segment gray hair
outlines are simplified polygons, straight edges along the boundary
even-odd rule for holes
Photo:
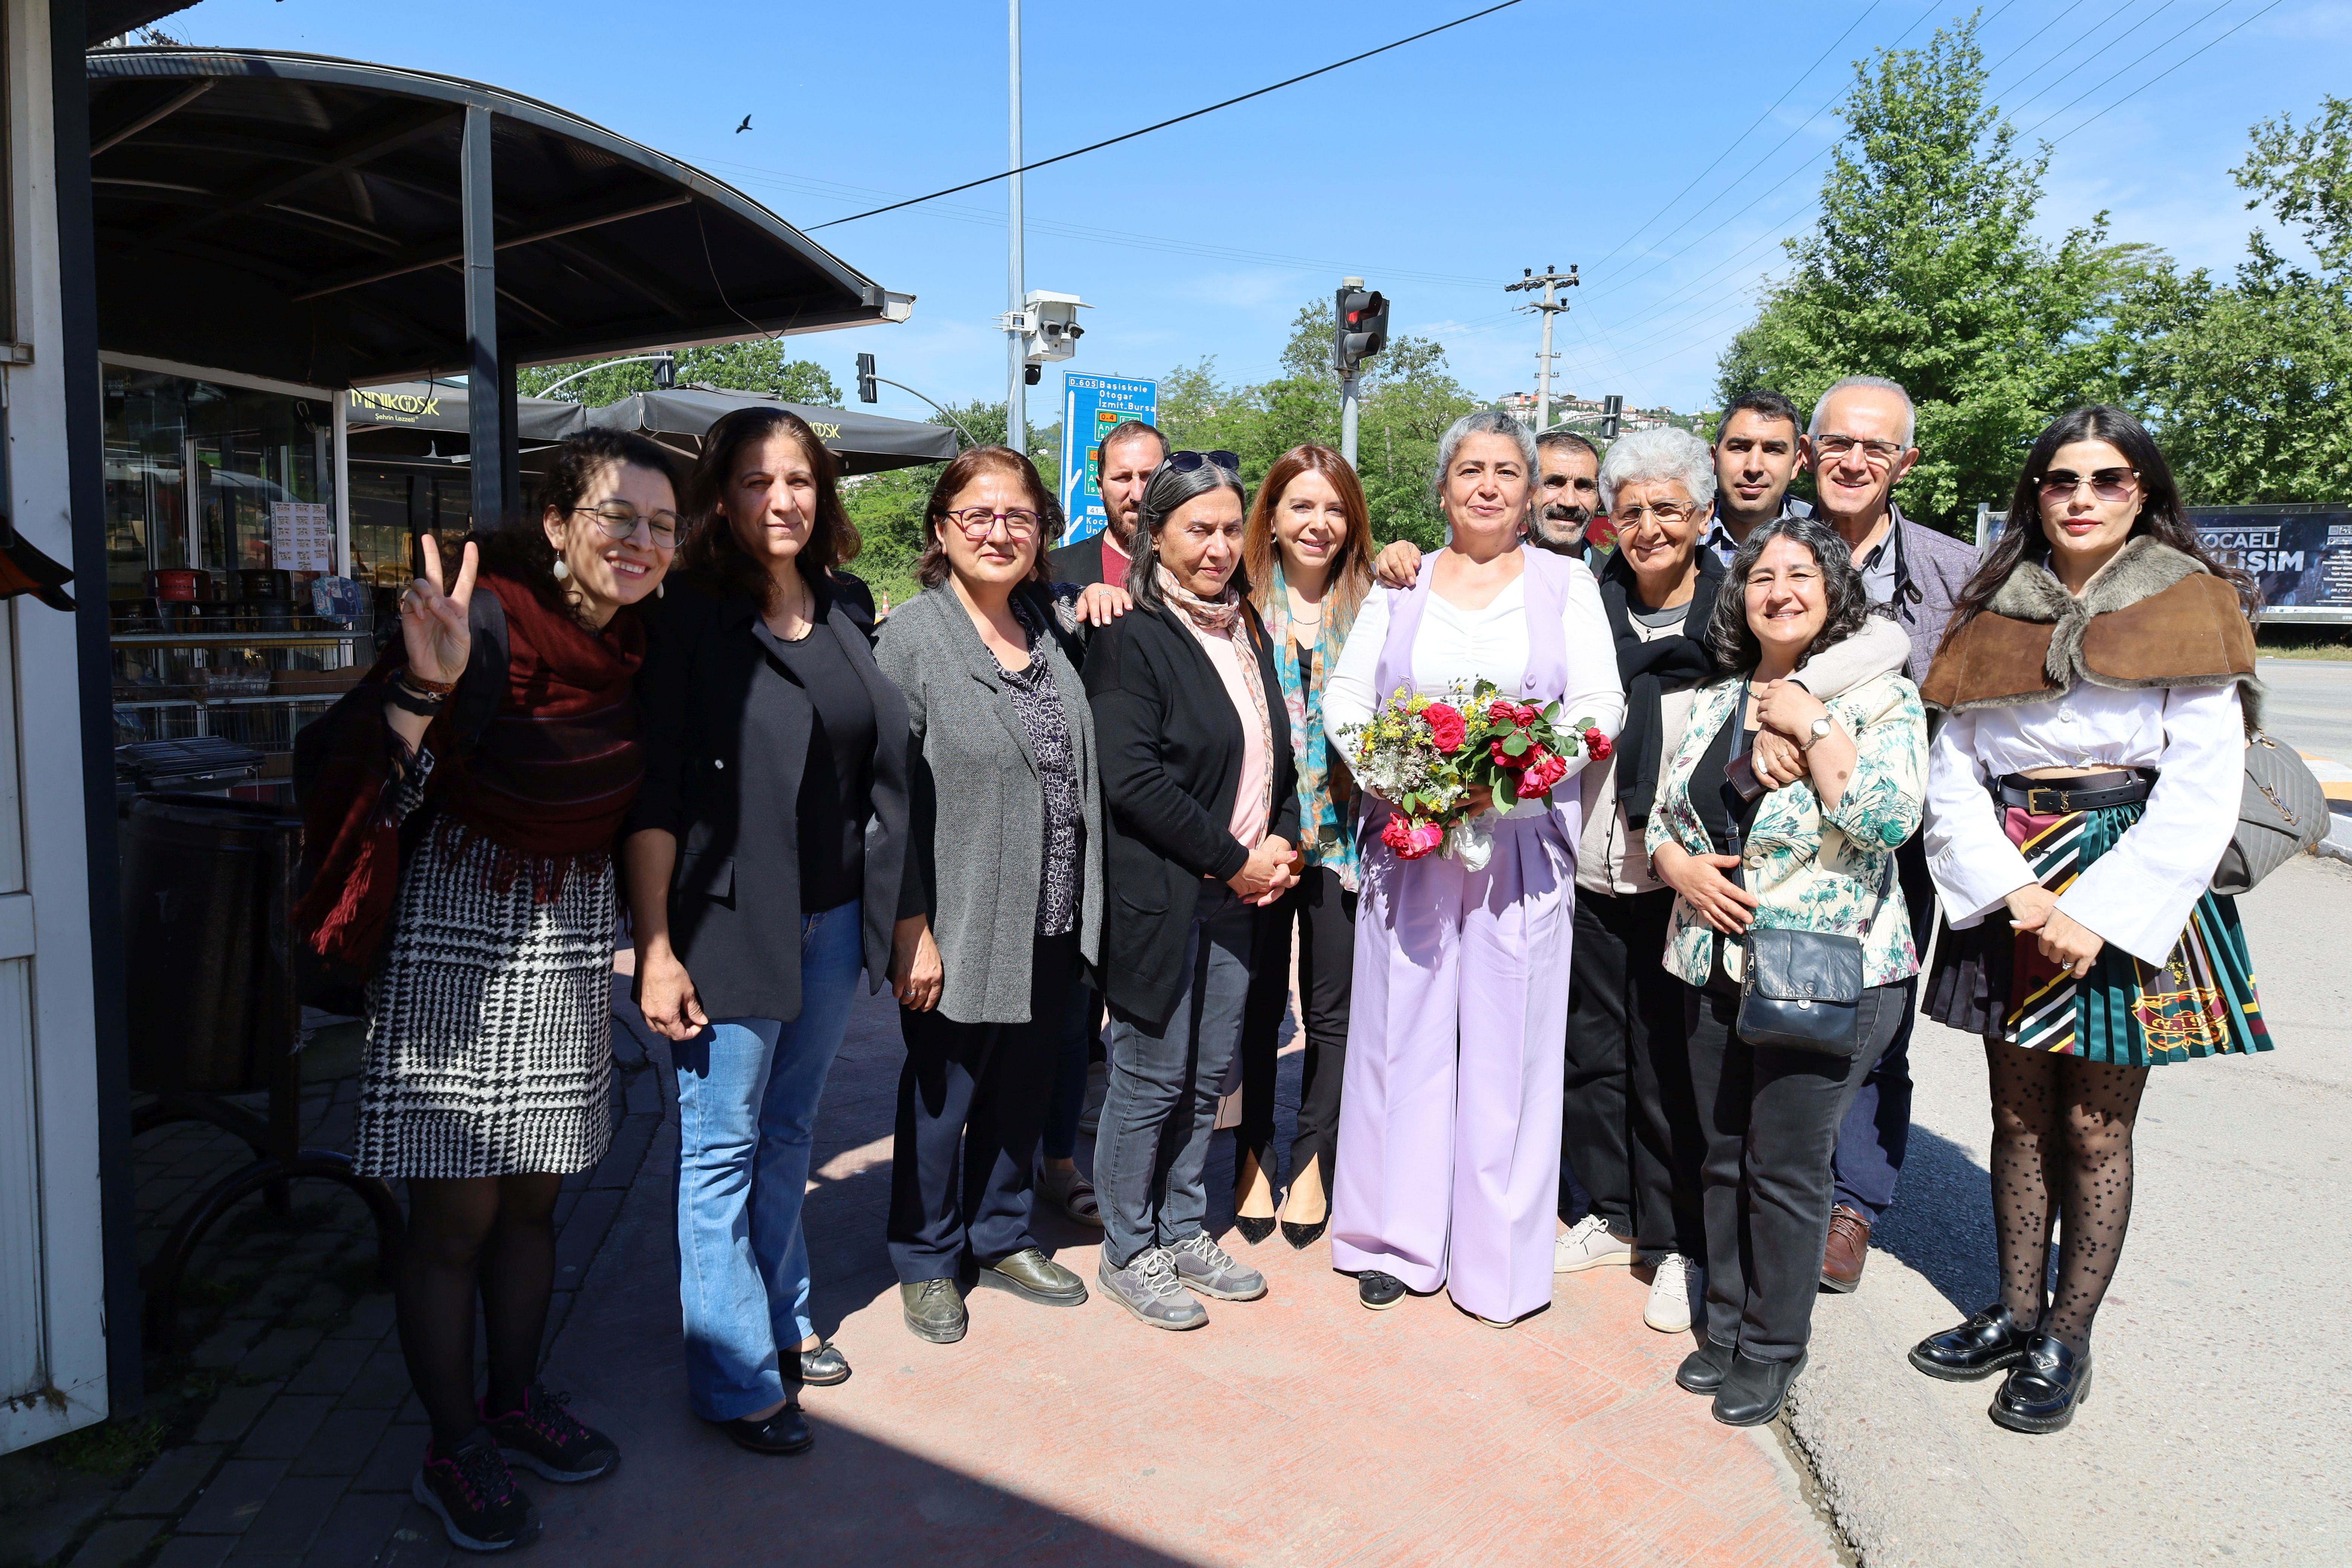
[[[1181,469],[1164,458],[1148,480],[1139,505],[1126,587],[1138,605],[1156,613],[1162,609],[1162,597],[1157,581],[1160,531],[1170,517],[1188,502],[1221,489],[1232,489],[1247,511],[1248,495],[1239,474],[1206,460],[1189,469]],[[1230,583],[1244,596],[1250,592],[1244,567],[1237,563]]]
[[[1827,389],[1817,401],[1807,432],[1809,437],[1817,437],[1821,434],[1824,412],[1832,397],[1841,391],[1864,388],[1891,392],[1901,399],[1906,413],[1902,443],[1906,448],[1913,445],[1916,422],[1916,408],[1906,389],[1895,381],[1885,377],[1867,375],[1855,375],[1842,379]]]
[[[1672,426],[1633,433],[1613,444],[1600,467],[1599,486],[1603,510],[1613,511],[1618,488],[1628,483],[1681,481],[1693,502],[1703,507],[1713,501],[1717,489],[1712,450],[1693,433]]]
[[[1531,489],[1540,468],[1536,437],[1528,426],[1513,415],[1499,408],[1482,409],[1461,416],[1441,436],[1432,486],[1432,499],[1443,505],[1446,478],[1460,446],[1468,437],[1478,435],[1502,436],[1512,440],[1520,449]]]

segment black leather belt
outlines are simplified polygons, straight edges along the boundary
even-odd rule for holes
[[[2058,816],[2146,801],[2158,776],[2153,770],[2131,769],[2104,772],[2063,779],[2036,779],[2021,774],[2002,775],[1997,782],[1998,796],[2004,806],[2021,807],[2036,816]]]

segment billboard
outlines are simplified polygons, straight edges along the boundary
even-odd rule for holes
[[[2218,558],[2252,574],[2260,586],[2266,620],[2352,623],[2352,510],[2309,506],[2189,508],[2191,521],[2205,545]]]
[[[1107,522],[1095,465],[1097,449],[1103,436],[1127,418],[1156,423],[1156,382],[1141,379],[1064,373],[1063,431],[1060,497],[1066,521],[1063,543],[1077,542],[1100,531]]]

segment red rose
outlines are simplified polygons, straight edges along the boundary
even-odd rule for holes
[[[1584,731],[1583,739],[1589,757],[1595,762],[1606,760],[1613,752],[1613,743],[1608,735],[1595,728]]]
[[[1489,741],[1490,754],[1496,765],[1503,769],[1516,771],[1527,766],[1533,751],[1516,756],[1507,753],[1502,741]]]
[[[1451,706],[1441,703],[1432,703],[1423,710],[1422,716],[1429,728],[1433,742],[1442,752],[1451,753],[1459,750],[1465,742],[1466,726],[1464,716]]]
[[[1546,794],[1566,775],[1567,761],[1556,753],[1538,749],[1531,754],[1535,760],[1531,761],[1522,773],[1517,792],[1522,797]]]
[[[1403,859],[1418,859],[1428,854],[1443,837],[1442,832],[1432,824],[1416,824],[1403,814],[1393,814],[1382,826],[1381,837],[1383,843]]]
[[[1541,716],[1541,710],[1536,705],[1522,702],[1515,705],[1515,716],[1518,724],[1525,725],[1535,723]]]
[[[1486,722],[1491,725],[1506,727],[1514,726],[1519,722],[1517,716],[1517,705],[1507,699],[1497,698],[1491,700],[1486,711]]]

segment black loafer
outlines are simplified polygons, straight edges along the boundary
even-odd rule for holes
[[[2032,1332],[2004,1305],[1997,1302],[1971,1316],[1965,1323],[1921,1341],[1909,1351],[1908,1359],[1915,1368],[1930,1376],[1948,1381],[1976,1381],[2023,1361]]]
[[[1394,1277],[1377,1270],[1363,1270],[1358,1277],[1360,1303],[1370,1310],[1383,1310],[1390,1309],[1405,1297],[1408,1291],[1403,1282]]]
[[[2053,1336],[2037,1333],[2032,1338],[2021,1363],[2013,1368],[1997,1393],[1988,1412],[1994,1422],[2006,1428],[2032,1435],[2059,1431],[2071,1423],[2076,1407],[2086,1400],[2092,1375],[2092,1357],[2087,1351],[2079,1355]]]
[[[789,1405],[763,1419],[740,1418],[716,1423],[730,1440],[745,1450],[767,1456],[792,1456],[804,1453],[814,1446],[814,1434],[798,1405]]]
[[[1722,1386],[1735,1353],[1734,1348],[1719,1344],[1710,1339],[1685,1358],[1678,1367],[1675,1379],[1677,1385],[1685,1391],[1696,1394],[1712,1395]]]
[[[817,1349],[796,1352],[801,1383],[814,1386],[829,1386],[844,1383],[851,1377],[852,1368],[843,1354],[831,1341],[822,1341]]]
[[[981,1267],[976,1283],[986,1288],[1002,1289],[1034,1303],[1060,1307],[1082,1306],[1088,1295],[1085,1282],[1074,1272],[1045,1256],[1041,1250],[1032,1247]]]
[[[1790,1361],[1762,1362],[1734,1351],[1721,1386],[1717,1393],[1711,1414],[1718,1422],[1740,1427],[1767,1424],[1780,1413],[1789,1388],[1808,1363],[1806,1352]]]

